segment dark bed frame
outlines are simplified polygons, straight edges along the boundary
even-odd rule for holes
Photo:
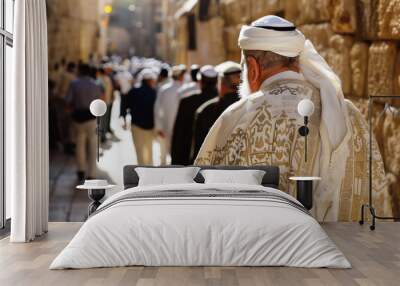
[[[278,189],[279,185],[279,168],[275,166],[221,166],[197,166],[203,169],[208,169],[231,170],[262,170],[266,172],[262,180],[262,185],[266,187],[270,187]],[[175,165],[162,166],[156,167],[150,166],[126,165],[123,170],[124,189],[135,187],[138,185],[139,179],[138,175],[135,170],[136,167],[166,168],[179,168],[185,166]],[[204,178],[199,172],[194,180],[198,183],[204,183]]]

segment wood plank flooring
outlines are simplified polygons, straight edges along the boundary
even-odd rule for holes
[[[48,266],[58,253],[63,249],[80,227],[82,223],[50,223],[49,233],[33,242],[28,244],[10,244],[7,238],[0,240],[0,285],[5,286],[27,285],[32,286],[52,285],[56,286],[97,285],[176,286],[184,285],[203,286],[214,286],[218,285],[235,286],[292,285],[380,285],[385,286],[400,285],[400,223],[386,222],[380,222],[375,232],[371,232],[366,225],[361,227],[356,223],[332,223],[322,225],[331,238],[345,254],[352,264],[353,268],[348,270],[338,269],[313,269],[278,267],[133,267],[78,270],[48,270]]]

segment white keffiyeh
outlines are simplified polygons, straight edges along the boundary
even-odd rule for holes
[[[299,30],[295,29],[293,24],[286,20],[277,16],[266,16],[252,23],[251,26],[244,25],[241,29],[238,42],[241,50],[257,50],[270,51],[283,56],[290,57],[294,57],[299,56],[300,66],[300,71],[308,81],[320,90],[322,110],[322,122],[325,124],[328,131],[330,144],[333,150],[337,148],[345,137],[348,130],[346,124],[348,117],[340,80],[322,57],[317,52],[312,44]]]

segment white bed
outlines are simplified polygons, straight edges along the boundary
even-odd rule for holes
[[[87,220],[73,239],[52,263],[49,269],[108,267],[135,265],[156,266],[277,266],[351,268],[350,263],[322,229],[318,222],[302,209],[294,198],[276,189],[261,186],[232,184],[204,184],[192,183],[157,186],[144,186],[132,188],[116,194],[105,201],[94,215]],[[175,195],[170,196],[156,195],[168,192]],[[201,196],[191,196],[192,192],[202,194]],[[220,197],[217,192],[228,193]]]

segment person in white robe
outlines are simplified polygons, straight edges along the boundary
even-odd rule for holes
[[[160,69],[157,82],[157,92],[165,85],[171,82],[170,73],[170,68],[167,64],[163,64]]]
[[[133,83],[133,77],[126,66],[127,65],[123,65],[118,68],[118,72],[115,76],[115,80],[118,85],[120,94],[120,117],[122,117],[123,121],[123,127],[125,130],[127,126],[126,123],[126,97],[128,93],[132,87]]]
[[[184,82],[182,86],[178,89],[179,98],[182,99],[191,96],[191,95],[200,93],[201,91],[199,80],[200,65],[194,64],[190,66],[190,77],[189,81]]]
[[[183,65],[179,65],[172,68],[172,80],[168,83],[162,86],[158,92],[154,110],[154,116],[155,128],[158,142],[159,142],[161,150],[160,155],[160,159],[161,165],[167,165],[167,158],[170,154],[170,150],[172,134],[180,99],[178,93],[178,89],[182,86],[184,75],[187,68]]]
[[[320,221],[359,220],[361,204],[366,202],[368,191],[368,132],[367,125],[361,114],[351,102],[344,99],[340,79],[317,52],[310,41],[290,22],[277,16],[266,16],[255,21],[249,26],[245,25],[241,28],[238,43],[242,51],[242,84],[240,90],[241,100],[230,106],[218,119],[208,134],[195,161],[195,165],[275,165],[280,167],[280,189],[295,196],[295,184],[288,180],[290,176],[318,176],[322,178],[313,188],[314,207],[310,212]],[[380,206],[380,213],[387,215],[391,213],[389,196],[387,191],[382,159],[374,139],[373,142],[373,190],[375,204]],[[304,98],[312,100],[316,109],[309,121],[310,133],[308,137],[308,161],[304,160],[304,138],[298,135],[298,129],[304,121],[297,112],[297,104]]]

